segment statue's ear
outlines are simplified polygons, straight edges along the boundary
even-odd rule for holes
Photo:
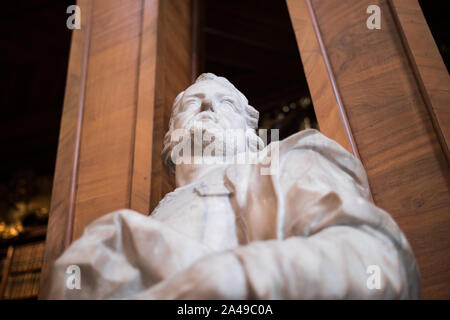
[[[256,130],[255,132],[253,128],[252,131],[248,136],[247,134],[248,144],[249,151],[253,152],[257,152],[262,150],[265,146],[265,143],[261,137],[257,135]]]
[[[247,111],[252,117],[259,118],[259,111],[255,110],[257,109],[255,108],[249,104],[248,105],[248,109]]]
[[[182,98],[184,94],[184,91],[182,91],[182,92],[178,94],[174,101],[172,106],[172,110],[174,110],[179,103],[180,103]]]
[[[259,112],[253,107],[251,105],[247,104],[246,111],[246,118],[248,126],[253,129],[257,129],[258,125],[259,116]]]

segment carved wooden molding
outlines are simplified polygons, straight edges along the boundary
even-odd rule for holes
[[[450,144],[450,78],[447,70],[433,38],[419,4],[417,0],[388,0],[405,48],[423,98],[427,106],[434,125],[435,130],[439,137],[443,151],[450,164],[450,153],[449,155]]]
[[[51,212],[47,230],[46,243],[43,266],[40,279],[40,296],[45,296],[48,288],[49,274],[52,262],[57,258],[72,241],[72,235],[78,168],[78,164],[83,116],[89,49],[91,30],[92,0],[78,0],[77,5],[82,9],[81,22],[81,29],[72,33],[72,40],[67,77],[65,97],[59,137],[58,154],[56,163],[51,204]]]
[[[320,129],[322,133],[338,142],[349,151],[357,155],[357,149],[353,140],[342,101],[329,63],[326,51],[313,9],[309,0],[287,0],[288,7],[292,23],[294,29],[311,95],[313,102]]]

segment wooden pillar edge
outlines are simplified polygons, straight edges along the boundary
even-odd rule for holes
[[[39,300],[45,298],[48,293],[48,288],[50,276],[50,270],[53,263],[62,253],[71,241],[75,200],[78,162],[86,82],[87,76],[87,66],[90,42],[90,22],[92,11],[92,0],[78,0],[77,4],[81,9],[81,29],[72,31],[72,37],[64,103],[60,132],[51,203],[42,271],[40,278]]]
[[[330,138],[336,141],[349,151],[358,156],[356,145],[351,134],[351,130],[346,117],[344,107],[340,98],[338,89],[334,81],[323,44],[321,46],[321,34],[315,18],[315,15],[309,0],[286,0],[289,13],[296,37],[297,42],[304,68],[307,81],[311,94],[315,111],[321,132]]]

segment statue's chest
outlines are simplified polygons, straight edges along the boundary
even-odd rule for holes
[[[230,198],[231,194],[223,184],[197,184],[180,188],[169,194],[162,200],[151,216],[153,218],[165,223],[172,228],[185,235],[197,240],[214,249],[221,250],[227,249],[236,246],[237,242],[235,220],[235,216],[230,203]]]

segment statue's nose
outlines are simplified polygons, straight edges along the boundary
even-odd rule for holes
[[[202,100],[201,111],[214,111],[213,104],[212,100],[207,98],[206,98]]]

